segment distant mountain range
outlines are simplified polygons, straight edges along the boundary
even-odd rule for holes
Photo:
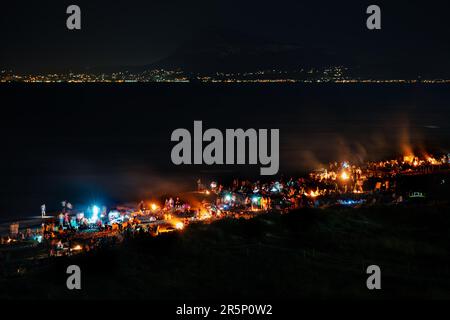
[[[188,72],[210,73],[215,72],[238,72],[275,69],[280,70],[297,70],[305,67],[342,64],[349,63],[348,59],[343,59],[334,53],[318,47],[311,48],[296,44],[270,42],[239,34],[232,34],[221,31],[204,33],[198,37],[187,42],[171,55],[153,64],[143,66],[144,69],[162,68],[166,69],[179,68]]]
[[[320,38],[309,44],[278,42],[244,34],[235,31],[214,29],[199,33],[187,41],[171,54],[154,63],[140,66],[128,66],[90,69],[91,72],[114,72],[120,70],[126,70],[136,72],[158,69],[174,70],[178,69],[191,74],[213,74],[219,72],[250,72],[275,69],[290,72],[295,72],[301,69],[316,68],[324,68],[332,66],[344,66],[348,68],[349,76],[367,78],[395,79],[438,78],[450,78],[449,46],[443,42],[438,42],[437,48],[435,42],[430,42],[430,47],[425,44],[420,44],[409,41],[402,42],[401,39],[392,39],[375,42],[367,41],[355,44],[355,40],[350,36],[333,40],[333,43],[323,43]]]

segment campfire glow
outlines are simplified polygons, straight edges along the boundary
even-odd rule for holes
[[[306,194],[310,197],[314,197],[313,198],[318,196],[320,195],[318,191],[315,191],[311,190],[309,194]]]
[[[184,228],[184,224],[181,222],[176,222],[175,227],[176,229],[181,230]]]
[[[349,178],[348,174],[346,173],[348,172],[343,171],[341,174],[340,178],[345,181],[346,180],[350,179]]]

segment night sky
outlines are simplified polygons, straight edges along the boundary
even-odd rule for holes
[[[371,59],[392,60],[393,64],[406,60],[410,66],[422,69],[450,70],[448,55],[450,51],[448,13],[448,1],[376,1],[382,11],[382,30],[368,31],[365,26],[367,6],[374,3],[370,1],[199,1],[192,2],[167,0],[163,1],[45,1],[9,1],[2,4],[0,26],[1,49],[0,54],[0,66],[22,72],[36,72],[78,70],[100,67],[132,66],[150,64],[171,55],[186,43],[200,39],[195,46],[208,45],[208,39],[204,34],[210,35],[212,30],[224,31],[232,37],[236,35],[276,43],[300,45],[307,49],[316,47],[345,56],[358,57],[369,63]],[[82,31],[70,31],[66,29],[66,7],[71,4],[80,5],[82,12]]]

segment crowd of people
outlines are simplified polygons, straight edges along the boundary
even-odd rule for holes
[[[155,236],[161,233],[183,229],[189,223],[211,221],[218,219],[234,217],[249,217],[271,211],[283,213],[295,209],[308,207],[321,208],[333,206],[356,206],[377,204],[401,204],[408,196],[397,188],[397,176],[404,174],[418,174],[429,173],[435,170],[449,169],[449,158],[447,154],[437,160],[431,157],[423,159],[412,157],[380,162],[370,162],[363,165],[356,165],[345,161],[331,163],[326,167],[314,171],[300,178],[282,178],[271,181],[253,181],[234,179],[228,185],[215,181],[205,184],[199,179],[197,183],[197,199],[184,198],[180,195],[168,196],[159,203],[142,201],[135,207],[120,207],[108,208],[104,206],[91,205],[84,210],[76,210],[68,201],[63,201],[62,209],[54,216],[43,216],[42,225],[34,230],[29,228],[22,232],[17,224],[11,225],[10,235],[1,238],[1,245],[17,242],[32,241],[49,245],[49,255],[69,254],[88,251],[104,245],[120,243],[125,238],[131,237],[137,233]]]

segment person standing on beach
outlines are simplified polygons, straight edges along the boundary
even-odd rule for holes
[[[46,215],[46,205],[44,204],[42,205],[41,206],[41,216],[43,219]]]

